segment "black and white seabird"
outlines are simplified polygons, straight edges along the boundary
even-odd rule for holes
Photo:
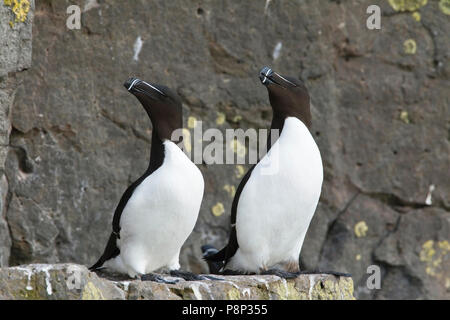
[[[164,86],[150,83],[131,77],[123,86],[141,102],[153,125],[150,161],[147,171],[125,191],[115,211],[112,225],[113,229],[103,255],[90,269],[93,270],[105,268],[134,277],[140,277],[145,280],[165,282],[164,278],[151,273],[160,268],[167,268],[172,276],[182,277],[188,280],[197,279],[195,275],[178,270],[180,268],[179,259],[180,249],[192,231],[197,220],[204,190],[204,180],[200,171],[176,144],[180,141],[172,141],[172,132],[182,128],[182,108],[180,98],[171,90]]]
[[[218,252],[210,254],[204,253],[204,257],[209,263],[222,262],[221,274],[275,274],[285,278],[297,277],[299,270],[299,257],[305,236],[317,206],[321,192],[323,177],[323,169],[320,151],[309,130],[311,123],[310,100],[308,91],[303,82],[297,79],[280,75],[269,68],[265,66],[260,73],[260,81],[266,86],[273,112],[272,129],[279,129],[280,136],[273,144],[269,135],[267,154],[246,173],[237,189],[232,205],[231,218],[231,233],[227,246]]]

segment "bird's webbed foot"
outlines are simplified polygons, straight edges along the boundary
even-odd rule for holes
[[[301,271],[296,274],[300,275],[304,275],[317,274],[326,274],[333,275],[337,277],[351,277],[351,274],[339,272],[333,271],[324,271],[315,270],[311,271]]]
[[[211,276],[203,275],[198,275],[191,272],[180,270],[172,270],[168,273],[173,277],[176,277],[181,278],[187,281],[193,281],[212,280],[224,280],[219,278]]]
[[[251,273],[243,271],[240,271],[227,269],[220,274],[224,275],[228,275],[232,276],[234,275],[238,276],[255,275],[255,273]]]
[[[268,269],[270,270],[263,271],[262,270],[261,275],[274,275],[284,279],[293,279],[297,278],[298,274],[297,272],[291,272],[279,269]]]
[[[151,281],[164,284],[175,284],[180,280],[167,280],[165,279],[161,276],[157,274],[151,273],[140,276],[142,282],[143,281]]]

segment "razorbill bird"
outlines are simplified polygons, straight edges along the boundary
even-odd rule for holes
[[[181,247],[192,231],[197,219],[204,192],[204,180],[200,171],[183,152],[172,138],[173,131],[182,128],[182,107],[180,99],[173,91],[164,86],[150,83],[131,77],[123,86],[141,102],[153,125],[149,167],[143,175],[127,188],[115,211],[112,225],[113,229],[103,255],[90,269],[95,270],[104,267],[113,271],[148,280],[170,283],[152,272],[161,268],[167,268],[172,276],[181,277],[187,280],[201,280],[206,279],[180,270],[179,257]]]
[[[303,82],[297,79],[280,75],[269,68],[265,66],[260,73],[260,80],[267,88],[273,113],[271,128],[279,130],[279,138],[272,144],[270,135],[267,143],[268,153],[246,173],[237,189],[232,205],[231,218],[231,233],[227,246],[218,252],[209,254],[205,251],[204,258],[209,262],[222,262],[221,274],[273,274],[286,278],[297,277],[299,270],[299,257],[303,242],[320,197],[323,178],[323,171],[321,154],[309,130],[311,123],[310,100],[308,91]]]

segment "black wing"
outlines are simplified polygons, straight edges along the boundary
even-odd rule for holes
[[[98,261],[88,269],[95,270],[101,267],[106,261],[111,259],[119,255],[120,251],[116,243],[117,239],[120,239],[120,221],[122,213],[128,201],[132,195],[135,189],[148,175],[144,175],[127,188],[120,201],[115,211],[112,224],[113,230],[108,241],[104,252]]]
[[[245,185],[250,177],[252,172],[256,165],[253,165],[250,169],[245,175],[241,181],[236,191],[235,197],[234,197],[231,210],[231,229],[229,241],[226,247],[221,250],[215,254],[205,257],[205,260],[213,262],[225,261],[225,265],[231,257],[233,257],[239,247],[237,239],[236,226],[237,208],[240,196]]]

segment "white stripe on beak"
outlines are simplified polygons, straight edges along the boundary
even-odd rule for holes
[[[166,94],[157,88],[150,84],[144,81],[141,82],[147,85],[159,93],[164,96],[168,96]]]
[[[286,79],[279,74],[278,73],[274,73],[276,74],[282,79],[287,82],[293,85],[293,86],[297,86],[297,85]]]
[[[268,77],[269,75],[272,71],[269,67],[265,74],[265,76],[262,82],[264,84],[269,80]]]
[[[129,88],[128,89],[129,92],[135,84],[140,81],[139,79],[135,79],[131,84]]]

